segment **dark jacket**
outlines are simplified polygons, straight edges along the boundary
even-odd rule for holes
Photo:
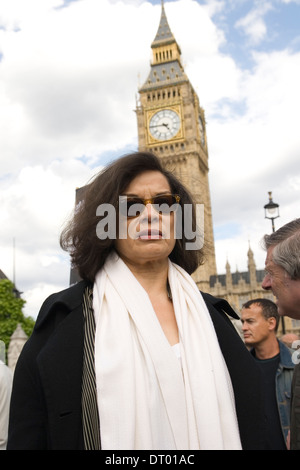
[[[84,327],[82,301],[86,283],[81,282],[59,293],[51,295],[44,303],[41,309],[33,332],[22,351],[15,369],[11,406],[8,445],[8,450],[29,449],[75,450],[84,448],[83,444],[81,396]],[[235,317],[237,316],[226,301],[212,297],[208,294],[202,294],[208,307],[231,378],[235,395],[238,420],[243,449],[264,449],[264,425],[262,391],[260,379],[260,372],[254,360],[248,352],[224,311]]]
[[[278,340],[279,347],[280,353],[279,365],[274,378],[274,384],[276,395],[278,409],[278,413],[281,425],[282,434],[283,436],[284,442],[286,442],[287,436],[290,429],[290,413],[291,390],[294,368],[295,366],[292,360],[292,352],[285,344]],[[255,348],[251,349],[251,353],[255,358]]]

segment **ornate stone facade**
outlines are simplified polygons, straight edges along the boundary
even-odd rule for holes
[[[265,291],[261,286],[264,275],[264,270],[257,270],[252,249],[250,247],[247,254],[248,258],[248,271],[244,272],[234,271],[236,272],[231,272],[231,268],[228,262],[226,264],[226,273],[221,275],[211,276],[210,281],[210,293],[217,297],[225,298],[239,315],[243,304],[251,299],[262,298],[266,298],[274,301],[276,300],[271,291]],[[281,321],[278,330],[278,336],[280,336],[284,333],[295,333],[300,335],[300,320],[294,320],[288,317],[284,317]]]

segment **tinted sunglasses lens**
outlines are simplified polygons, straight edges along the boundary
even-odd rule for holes
[[[124,199],[121,199],[119,203],[119,210],[122,215],[128,218],[134,218],[139,216],[145,209],[145,204],[143,200],[139,198],[134,198],[124,197]],[[179,196],[168,195],[154,197],[152,200],[151,199],[154,209],[161,214],[168,214],[171,212],[175,212],[177,208],[180,199]]]
[[[119,206],[120,213],[124,216],[128,218],[133,218],[139,216],[141,212],[145,209],[145,207],[142,200],[137,198],[128,198],[126,197],[120,201]]]

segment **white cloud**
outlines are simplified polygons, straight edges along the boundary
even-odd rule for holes
[[[236,22],[236,28],[243,30],[246,35],[249,39],[251,45],[258,45],[265,37],[267,33],[267,26],[264,17],[268,11],[272,10],[272,4],[269,2],[259,2],[255,2],[254,8],[244,17],[240,19]]]
[[[285,4],[287,4],[294,3],[298,5],[300,5],[300,0],[280,0]]]
[[[236,257],[240,269],[246,269],[245,243],[250,240],[259,268],[264,266],[264,254],[259,248],[260,237],[271,229],[270,221],[264,221],[263,205],[267,202],[267,192],[272,190],[274,199],[281,207],[281,217],[275,222],[278,227],[298,216],[300,192],[299,181],[300,172],[299,161],[300,141],[297,126],[297,110],[300,104],[300,100],[296,90],[300,77],[300,55],[286,51],[270,54],[259,54],[255,56],[256,65],[252,74],[246,74],[240,84],[240,95],[244,102],[244,112],[225,120],[213,121],[209,130],[210,148],[211,183],[214,214],[217,214],[217,223],[244,226],[243,233],[217,242],[217,258],[219,270],[224,270],[226,259],[225,255]],[[244,248],[238,243],[237,239],[244,240]],[[244,251],[244,257],[239,251]]]
[[[94,157],[102,151],[113,148],[121,148],[128,143],[128,135],[137,133],[134,111],[139,72],[146,70],[145,51],[149,48],[150,38],[147,34],[147,25],[141,28],[138,19],[143,10],[150,10],[143,5],[138,8],[122,4],[112,5],[106,1],[85,0],[59,10],[50,9],[47,1],[41,10],[42,1],[36,14],[29,14],[21,8],[15,21],[22,27],[15,32],[2,31],[2,53],[0,91],[3,104],[0,122],[8,132],[1,133],[0,140],[1,148],[6,150],[8,158],[1,158],[1,171],[8,172],[13,162],[18,167],[25,158],[27,163],[49,163],[53,158],[72,158],[84,155]],[[136,31],[136,35],[128,34],[127,29]],[[144,39],[136,42],[137,35]],[[5,23],[14,23],[12,18]],[[9,14],[13,15],[9,6]]]
[[[76,160],[60,162],[54,160],[48,167],[36,166],[28,166],[21,169],[15,178],[9,178],[2,182],[0,193],[1,209],[0,213],[1,221],[1,268],[9,278],[13,279],[13,262],[15,258],[16,285],[24,293],[24,297],[27,301],[24,311],[28,314],[37,309],[37,305],[31,305],[33,301],[31,295],[37,287],[40,292],[42,284],[48,285],[67,286],[69,282],[69,257],[59,247],[59,236],[64,223],[74,207],[75,199],[75,188],[84,185],[92,175],[91,170],[81,162]],[[15,256],[13,252],[13,238],[15,242]]]

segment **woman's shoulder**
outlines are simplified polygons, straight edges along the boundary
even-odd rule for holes
[[[88,285],[85,281],[81,281],[61,291],[54,293],[47,298],[42,305],[40,310],[32,333],[22,349],[17,365],[19,370],[21,369],[28,370],[30,374],[35,374],[36,360],[41,352],[46,350],[48,342],[53,338],[56,340],[60,337],[60,346],[63,341],[68,342],[72,336],[81,337],[82,335],[80,328],[83,324],[82,308],[84,293]],[[59,334],[58,332],[64,332]]]
[[[52,294],[47,298],[45,300],[42,305],[37,318],[35,326],[36,330],[40,328],[51,315],[56,311],[65,312],[66,314],[71,311],[75,309],[82,304],[83,294],[85,290],[89,284],[85,281],[81,281],[71,286],[58,292]]]

